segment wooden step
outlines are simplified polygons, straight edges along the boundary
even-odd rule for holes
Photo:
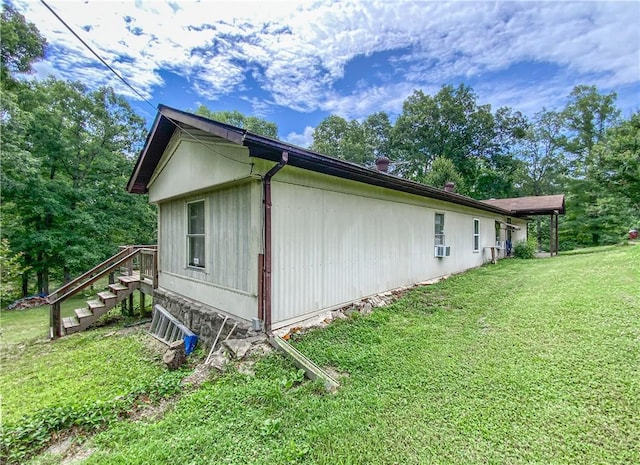
[[[128,289],[135,289],[139,284],[140,280],[139,276],[119,276],[118,279],[119,282],[128,287]]]
[[[109,291],[102,291],[104,292],[99,292],[97,295],[101,301],[107,303],[108,300],[117,298],[117,295]]]
[[[65,330],[73,329],[73,328],[81,326],[80,325],[80,323],[76,317],[72,316],[73,317],[66,317],[62,319],[62,323]]]
[[[75,309],[76,318],[80,321],[85,318],[93,317],[94,315],[93,313],[90,309],[86,308],[82,308],[78,309]]]
[[[116,294],[120,292],[129,290],[128,286],[125,285],[120,283],[115,283],[117,284],[110,284],[109,286],[109,290],[110,288],[111,292]]]
[[[88,307],[88,308],[93,312],[106,306],[104,302],[97,300],[89,300],[91,301],[87,301]]]

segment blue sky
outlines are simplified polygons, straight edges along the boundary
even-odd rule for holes
[[[416,88],[433,95],[444,85],[465,83],[474,89],[481,103],[497,108],[506,105],[530,115],[543,108],[561,108],[575,84],[595,85],[603,92],[615,91],[625,117],[640,109],[640,1],[584,2],[548,1],[543,2],[415,1],[245,1],[54,1],[48,3],[88,43],[154,105],[164,104],[187,110],[203,104],[214,110],[236,110],[277,122],[281,139],[303,146],[310,144],[312,129],[330,113],[357,120],[377,111],[387,111],[393,118],[401,111],[403,102]],[[89,86],[109,85],[128,98],[138,113],[151,122],[155,111],[116,79],[73,37],[39,1],[14,1],[15,6],[40,30],[50,44],[47,58],[36,66],[36,75],[78,80]]]

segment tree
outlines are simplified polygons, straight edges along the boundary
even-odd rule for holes
[[[523,175],[521,181],[521,191],[523,195],[531,195],[536,196],[559,193],[562,187],[562,177],[565,171],[564,154],[562,147],[562,133],[564,122],[562,115],[556,112],[544,109],[534,115],[533,119],[526,131],[520,147],[519,159],[524,162]]]
[[[568,134],[564,142],[565,150],[572,155],[570,162],[570,167],[574,176],[584,176],[586,167],[590,162],[594,145],[603,140],[607,130],[617,123],[621,112],[615,105],[617,96],[614,92],[604,95],[599,93],[595,86],[580,85],[575,87],[569,97],[568,102],[563,111],[563,115],[565,122],[565,128]]]
[[[388,116],[384,111],[369,115],[361,124],[356,120],[348,121],[336,115],[331,115],[323,120],[314,130],[313,137],[314,141],[310,148],[315,151],[359,164],[363,166],[373,166],[376,158],[382,155],[388,155],[390,150],[390,140],[391,124]]]
[[[242,128],[257,134],[273,138],[278,138],[278,128],[276,123],[270,122],[262,118],[251,116],[247,116],[236,110],[230,111],[212,111],[202,104],[194,113],[201,116],[238,127]]]
[[[616,94],[612,92],[606,95],[600,94],[595,86],[576,86],[569,97],[568,102],[563,112],[565,136],[562,142],[566,154],[569,159],[567,164],[570,177],[567,183],[567,213],[560,232],[565,241],[574,246],[593,246],[617,242],[624,231],[629,214],[628,205],[615,195],[602,181],[601,176],[603,172],[596,147],[605,147],[609,130],[619,122],[620,110],[615,106]]]
[[[464,180],[460,174],[456,169],[452,161],[444,157],[436,157],[436,159],[432,162],[430,171],[425,176],[422,181],[425,184],[442,189],[446,183],[451,182],[455,183],[455,190],[457,193],[464,194],[467,192],[464,184]]]
[[[569,237],[579,245],[597,245],[618,242],[630,228],[637,227],[640,221],[640,114],[636,113],[629,119],[609,129],[603,137],[591,148],[591,154],[585,167],[585,176],[571,180],[568,206],[566,230],[562,235]]]
[[[12,254],[8,239],[0,239],[0,306],[4,306],[5,302],[15,297],[16,295],[15,283],[27,269],[22,263],[22,253]]]
[[[493,138],[493,143],[486,156],[478,159],[479,167],[477,176],[474,185],[474,197],[481,199],[515,197],[519,195],[517,184],[522,170],[522,162],[517,156],[528,126],[528,121],[521,113],[508,107],[501,107],[494,113]]]
[[[610,192],[621,198],[625,198],[640,215],[640,112],[636,112],[631,118],[610,129],[605,140],[598,142],[593,149],[593,155],[588,173]]]
[[[3,232],[15,250],[24,251],[24,262],[36,272],[38,293],[48,293],[50,271],[58,277],[68,279],[72,273],[81,272],[115,252],[122,242],[154,241],[155,223],[152,211],[143,198],[127,195],[124,189],[133,163],[133,155],[139,150],[144,139],[144,124],[125,101],[108,87],[89,92],[82,84],[51,79],[22,86],[16,94],[15,105],[5,107],[12,114],[4,123],[2,141],[12,141],[2,165],[2,219],[7,219]],[[142,237],[134,237],[131,232],[149,231]],[[29,278],[27,273],[23,278],[23,293]]]
[[[392,155],[392,148],[391,141],[392,125],[390,121],[389,116],[386,112],[378,112],[368,116],[361,125],[364,141],[365,161],[365,165],[375,162],[375,159],[381,156],[386,156],[388,157]]]
[[[330,115],[318,124],[314,130],[313,135],[313,142],[310,147],[313,150],[323,154],[351,161],[362,160],[363,156],[363,135],[357,122],[350,122],[340,116],[334,115]]]
[[[518,165],[505,148],[510,137],[518,135],[515,124],[521,120],[509,109],[501,110],[497,116],[492,115],[490,105],[478,105],[476,96],[472,89],[462,84],[456,88],[446,85],[433,97],[426,95],[420,90],[416,91],[404,101],[402,113],[398,117],[392,133],[393,150],[400,161],[398,173],[411,179],[421,180],[429,170],[436,157],[442,156],[452,161],[457,171],[461,174],[470,195],[479,199],[512,190],[512,179]],[[509,123],[515,127],[507,127]]]
[[[12,75],[16,73],[26,73],[31,72],[33,63],[44,57],[46,42],[34,24],[28,22],[11,4],[3,3],[0,27],[0,79],[4,86],[13,82]]]

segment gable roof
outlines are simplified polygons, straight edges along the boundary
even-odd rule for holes
[[[537,196],[522,197],[516,198],[497,199],[483,200],[484,203],[502,208],[513,212],[519,216],[549,214],[556,213],[561,214],[565,214],[565,198],[563,194],[556,194],[558,195]]]
[[[148,192],[147,186],[174,132],[178,128],[201,130],[231,142],[248,148],[250,156],[279,163],[283,152],[288,152],[288,165],[341,178],[435,199],[504,215],[514,215],[513,211],[502,206],[476,200],[465,196],[422,184],[322,154],[248,131],[240,128],[159,104],[157,114],[144,146],[137,160],[127,186],[127,192],[141,194]]]

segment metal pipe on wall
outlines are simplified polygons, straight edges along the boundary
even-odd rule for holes
[[[265,332],[270,333],[271,329],[272,308],[271,289],[272,257],[271,234],[271,210],[272,206],[271,195],[271,179],[288,163],[288,152],[283,150],[280,162],[269,170],[265,175],[263,179],[264,213],[264,251],[263,270],[261,294],[260,298],[263,315],[259,316],[264,320]]]

